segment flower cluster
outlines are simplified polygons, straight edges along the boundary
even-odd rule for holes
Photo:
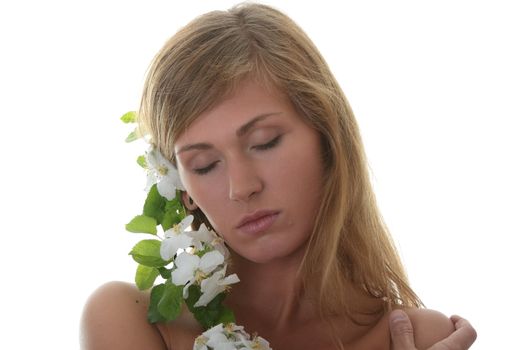
[[[151,289],[148,319],[151,323],[171,321],[180,315],[182,302],[186,305],[206,331],[195,340],[194,350],[232,350],[237,349],[252,350],[271,350],[267,341],[258,336],[250,337],[241,326],[236,325],[233,312],[221,303],[231,285],[240,281],[236,274],[227,275],[229,253],[222,239],[214,232],[201,225],[197,231],[191,230],[193,215],[187,215],[181,200],[181,192],[184,188],[176,168],[153,146],[136,161],[147,171],[147,181],[146,190],[148,194],[143,207],[143,213],[132,219],[125,227],[129,232],[151,234],[155,239],[145,239],[137,243],[129,253],[138,264],[135,281],[139,289],[144,290]],[[127,123],[135,122],[135,112],[128,112],[120,119]],[[143,136],[135,129],[125,141],[133,141]],[[162,277],[166,282],[155,285],[157,278]],[[162,227],[163,235],[156,234],[158,225]]]
[[[210,349],[231,350],[271,350],[269,343],[264,339],[258,336],[254,336],[252,340],[250,335],[245,332],[243,327],[231,323],[226,325],[220,324],[206,331],[195,340],[193,350],[206,350]]]
[[[160,194],[168,200],[172,200],[175,198],[177,189],[184,190],[183,186],[177,171],[173,164],[164,158],[160,152],[155,148],[152,145],[147,152],[145,157],[147,174],[147,180],[146,191],[149,191],[154,184],[156,184]]]
[[[175,267],[171,272],[171,280],[174,285],[183,287],[183,297],[187,300],[189,287],[193,285],[199,286],[202,294],[193,307],[205,306],[218,295],[226,290],[230,284],[239,282],[237,275],[233,274],[226,277],[227,264],[226,260],[228,252],[223,242],[215,233],[206,229],[205,225],[201,225],[198,231],[187,231],[194,217],[189,215],[171,229],[165,232],[165,238],[161,244],[160,251],[161,257],[165,260],[169,260],[176,256],[174,261]]]

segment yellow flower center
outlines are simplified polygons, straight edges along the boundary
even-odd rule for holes
[[[259,341],[257,340],[259,339],[257,339],[252,342],[252,349],[256,350],[257,349],[262,349],[262,347]],[[256,337],[255,335],[254,337]]]
[[[157,169],[157,171],[160,175],[165,176],[168,172],[168,168],[165,166],[158,166]]]
[[[224,328],[227,333],[233,333],[234,331],[233,326],[235,325],[232,323],[228,323]]]
[[[223,243],[223,239],[219,237],[213,239],[211,245],[212,243],[212,246],[216,245],[221,244]]]
[[[203,280],[208,277],[208,275],[200,270],[201,269],[197,269],[195,273],[195,279],[197,283],[199,283]]]
[[[208,340],[204,335],[201,335],[196,338],[195,343],[199,345],[205,345]]]

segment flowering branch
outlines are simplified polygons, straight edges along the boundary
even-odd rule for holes
[[[150,323],[167,322],[178,318],[183,302],[206,331],[196,339],[193,350],[219,349],[223,350],[236,349],[263,349],[271,350],[267,341],[260,337],[250,337],[241,326],[236,325],[233,312],[222,303],[231,285],[240,281],[236,274],[227,275],[229,253],[222,239],[203,225],[196,231],[191,230],[193,215],[187,215],[181,200],[181,193],[184,189],[176,168],[152,145],[148,151],[137,159],[137,163],[146,170],[147,176],[146,190],[148,194],[145,201],[142,214],[136,216],[125,226],[129,232],[150,234],[153,238],[140,240],[129,253],[138,264],[135,276],[135,283],[140,290],[151,289],[148,319]],[[134,123],[136,119],[135,112],[129,112],[120,117],[124,123]],[[130,142],[141,137],[136,128],[125,141]],[[162,226],[163,235],[157,235],[157,226]],[[153,285],[160,276],[165,283]]]

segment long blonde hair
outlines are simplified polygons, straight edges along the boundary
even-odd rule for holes
[[[362,293],[384,301],[375,313],[381,314],[395,305],[422,307],[421,301],[408,285],[407,279],[394,245],[378,210],[369,177],[366,159],[358,127],[351,109],[342,91],[316,47],[302,30],[287,16],[273,8],[258,4],[241,4],[227,11],[214,11],[196,18],[168,40],[152,62],[147,76],[139,113],[141,127],[145,128],[165,156],[175,162],[173,146],[177,138],[197,117],[235,89],[240,81],[248,77],[283,91],[306,121],[322,135],[323,159],[325,168],[324,191],[315,224],[300,271],[306,288],[310,285],[320,286],[316,292],[318,305],[323,312],[350,315],[359,311],[359,306],[351,303],[355,293]],[[359,289],[355,290],[347,288],[350,282]],[[201,221],[206,221],[202,214],[196,213]]]

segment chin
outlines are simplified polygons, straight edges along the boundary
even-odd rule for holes
[[[278,247],[264,247],[262,250],[261,247],[247,251],[242,249],[236,250],[234,255],[242,260],[247,260],[253,263],[260,264],[267,264],[280,261],[282,262],[294,260],[298,259],[302,259],[305,250],[304,245],[298,248],[294,249],[285,249],[288,248],[280,244]]]
[[[235,253],[231,255],[234,256],[235,260],[246,261],[247,261],[258,264],[264,264],[269,263],[277,258],[274,253],[270,255],[268,254],[261,254],[261,252],[255,253],[239,252],[235,251]]]

